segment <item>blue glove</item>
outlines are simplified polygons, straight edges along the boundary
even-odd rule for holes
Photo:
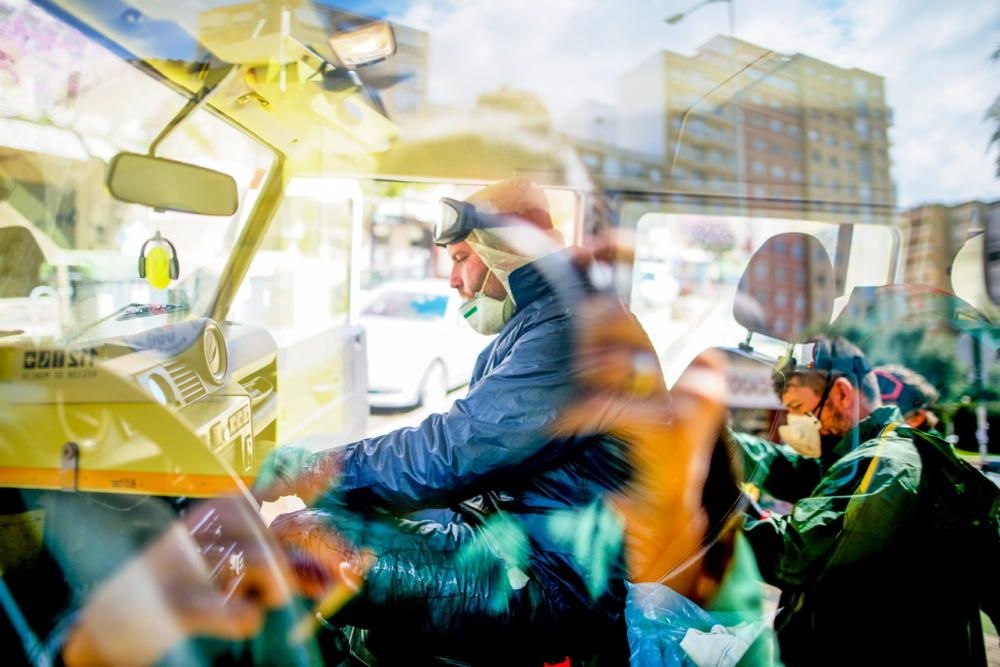
[[[311,462],[312,452],[304,448],[287,445],[279,447],[270,453],[261,465],[253,487],[253,494],[260,501],[273,501],[282,496],[299,495],[299,487],[303,477],[311,472]]]

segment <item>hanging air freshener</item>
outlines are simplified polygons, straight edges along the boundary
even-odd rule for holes
[[[144,279],[154,288],[163,289],[169,286],[172,281],[177,279],[179,275],[179,262],[174,245],[157,231],[155,235],[144,242],[140,252],[138,263],[139,277]]]

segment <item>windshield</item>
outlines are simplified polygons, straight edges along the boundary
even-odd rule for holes
[[[240,205],[234,216],[216,217],[155,210],[114,200],[105,187],[108,163],[120,151],[146,153],[152,141],[184,105],[187,99],[33,5],[17,0],[1,0],[0,7],[0,78],[4,92],[0,99],[0,330],[28,335],[85,338],[134,333],[208,310],[224,267],[255,204],[274,157],[266,147],[205,110],[190,114],[158,147],[157,155],[226,172],[237,181]],[[156,289],[138,275],[140,249],[157,231],[175,247],[180,273],[167,289]],[[174,304],[174,308],[132,309],[130,317],[110,316],[132,305]]]
[[[367,316],[376,316],[415,320],[431,320],[443,318],[447,307],[448,297],[443,295],[398,291],[382,292],[364,309],[363,314]]]

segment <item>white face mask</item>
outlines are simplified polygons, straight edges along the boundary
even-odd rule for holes
[[[502,301],[488,296],[483,291],[492,272],[488,271],[480,291],[476,292],[473,298],[463,304],[459,309],[462,316],[474,330],[483,335],[490,335],[498,333],[512,316],[514,309],[514,303],[509,294]]]
[[[787,414],[787,424],[779,427],[779,435],[783,441],[801,455],[810,458],[818,458],[821,453],[820,420],[810,413],[805,415]]]

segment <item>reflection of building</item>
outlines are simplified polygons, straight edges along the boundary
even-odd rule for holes
[[[628,189],[629,185],[636,183],[661,183],[663,179],[663,162],[658,156],[626,149],[603,142],[579,139],[572,137],[571,139],[580,158],[590,172],[607,189]]]
[[[953,206],[936,205],[924,205],[906,211],[904,215],[908,228],[908,235],[905,245],[905,282],[929,285],[951,291],[949,268],[956,254],[968,239],[971,231],[982,231],[988,216],[1000,214],[1000,200],[990,203],[973,201]]]
[[[741,40],[718,36],[689,56],[666,51],[656,53],[622,76],[620,83],[620,104],[616,114],[601,108],[580,107],[563,123],[566,131],[584,141],[606,143],[608,121],[599,123],[600,118],[616,118],[615,149],[654,155],[663,164],[663,175],[671,190],[753,197],[749,208],[766,207],[769,199],[805,199],[818,209],[864,221],[870,214],[863,209],[857,215],[844,202],[890,206],[894,201],[889,172],[887,129],[892,119],[885,102],[883,77],[855,68],[845,69],[801,54],[783,55]]]
[[[812,237],[798,234],[786,234],[769,239],[755,254],[740,284],[756,302],[764,316],[761,330],[783,340],[800,337],[803,333],[826,325],[829,321],[834,293],[834,278],[831,262],[821,244]]]
[[[616,115],[618,111],[614,106],[590,100],[585,102],[564,115],[559,121],[559,128],[568,135],[609,145],[614,145],[617,140],[618,132]]]

